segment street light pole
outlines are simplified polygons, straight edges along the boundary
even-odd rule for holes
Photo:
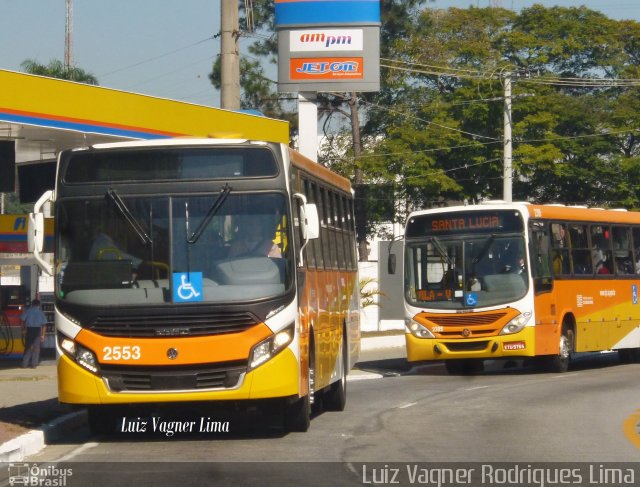
[[[70,69],[73,65],[73,9],[73,0],[66,0],[66,8],[65,31],[65,39],[64,62],[64,66],[66,70]]]
[[[513,178],[512,167],[512,106],[511,72],[505,72],[503,77],[504,81],[504,134],[503,139],[504,143],[503,166],[503,201],[512,202],[512,182]]]
[[[240,107],[240,80],[239,58],[237,42],[239,31],[239,19],[238,4],[237,0],[221,0],[221,108],[231,110],[238,110]]]

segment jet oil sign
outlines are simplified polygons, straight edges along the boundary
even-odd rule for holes
[[[363,79],[363,59],[359,57],[345,57],[343,58],[298,58],[290,59],[290,80],[323,80],[346,79]]]
[[[328,52],[339,51],[363,51],[363,29],[310,29],[308,30],[297,30],[289,32],[290,38],[290,52],[299,52],[324,51]]]

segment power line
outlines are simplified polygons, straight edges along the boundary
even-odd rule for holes
[[[103,74],[98,77],[103,78],[119,72],[139,66],[162,58],[176,53],[190,48],[216,38],[220,36],[220,34],[216,34],[196,42],[176,49],[159,55],[154,57],[143,60],[138,62]]]
[[[358,101],[363,104],[373,106],[386,111],[402,115],[425,123],[430,126],[435,126],[443,129],[452,131],[460,133],[476,138],[481,138],[495,141],[500,140],[493,137],[491,137],[473,133],[447,126],[431,121],[425,120],[412,114],[395,110],[360,98],[359,97]]]
[[[436,76],[452,77],[463,79],[501,79],[502,75],[498,69],[482,71],[426,64],[409,61],[381,58],[381,66],[389,69]],[[640,79],[634,78],[604,78],[570,77],[536,76],[525,70],[514,69],[510,72],[517,74],[517,80],[521,82],[566,86],[589,87],[625,87],[640,86]],[[424,67],[429,69],[417,69],[412,66]],[[512,68],[505,67],[501,70]],[[394,64],[385,64],[384,62],[392,63]]]

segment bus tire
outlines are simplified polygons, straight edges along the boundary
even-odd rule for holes
[[[342,363],[342,375],[340,379],[330,385],[323,398],[323,405],[326,410],[331,411],[343,411],[345,407],[346,403],[347,388],[348,358],[347,342],[343,334],[341,345],[341,351],[339,359]]]
[[[559,373],[564,373],[568,371],[572,353],[574,348],[574,331],[565,324],[562,329],[559,346],[559,353],[556,355],[548,357],[548,368],[550,372]]]
[[[312,409],[315,401],[315,353],[313,340],[309,341],[309,357],[308,372],[307,376],[308,380],[308,393],[303,397],[286,406],[285,408],[284,427],[286,431],[295,432],[305,432],[309,429]]]

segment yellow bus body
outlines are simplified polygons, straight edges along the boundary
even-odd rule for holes
[[[421,309],[407,305],[407,319],[420,323],[432,332],[435,338],[418,338],[407,329],[405,334],[408,361],[467,359],[520,358],[558,355],[560,347],[560,338],[564,326],[570,326],[574,334],[572,352],[591,352],[629,349],[637,353],[640,348],[640,273],[635,274],[583,275],[554,276],[549,290],[535,291],[533,277],[529,276],[529,289],[526,296],[516,302],[486,308],[452,312]],[[615,210],[592,209],[557,205],[532,205],[523,203],[509,204],[499,205],[479,205],[473,208],[489,209],[494,208],[519,210],[525,218],[525,231],[528,249],[530,241],[528,222],[532,220],[546,224],[554,222],[637,229],[640,236],[640,213]],[[520,332],[508,335],[499,334],[509,320],[525,309],[533,309],[533,317]],[[640,258],[640,241],[635,241],[636,254],[634,262]],[[448,327],[438,326],[444,320],[448,320]],[[473,207],[459,207],[458,210],[468,210]]]

